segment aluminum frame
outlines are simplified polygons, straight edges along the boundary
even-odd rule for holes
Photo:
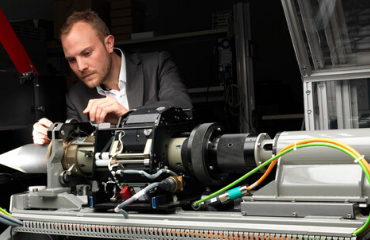
[[[319,89],[313,89],[315,81],[326,89],[328,89],[326,81],[339,81],[344,80],[348,81],[358,79],[370,78],[370,72],[369,63],[361,66],[353,66],[337,67],[333,70],[323,69],[325,65],[323,58],[323,54],[319,46],[320,44],[316,31],[314,21],[312,14],[312,7],[309,1],[298,0],[281,0],[283,7],[302,78],[304,89],[304,109],[306,130],[312,130],[327,129],[328,125],[328,103],[325,99],[325,94],[320,93]],[[348,54],[352,54],[350,44],[347,27],[344,16],[342,1],[338,0],[334,2],[320,0],[318,3],[320,8],[319,13],[326,23],[324,30],[331,57],[333,64],[345,64],[348,60]],[[358,111],[353,104],[347,104],[358,102],[355,98],[357,94],[354,88],[349,83],[349,88],[339,91],[338,87],[342,83],[336,83],[337,104],[338,128],[356,128],[360,126],[354,119]],[[306,33],[307,47],[297,12],[295,1],[300,8],[302,16],[302,24]],[[313,92],[317,92],[318,103],[322,109],[314,111],[315,96]],[[330,11],[333,13],[329,20],[326,13]],[[360,62],[362,56],[356,55]],[[311,55],[308,54],[307,49],[310,50]],[[340,105],[343,109],[338,109]]]

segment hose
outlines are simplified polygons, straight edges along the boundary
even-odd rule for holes
[[[23,226],[23,222],[19,220],[8,216],[3,214],[0,214],[0,223],[10,226],[19,227]]]
[[[348,149],[349,151],[353,153],[358,157],[360,157],[358,152],[354,149],[348,145],[341,142],[333,139],[321,138],[312,138],[310,139],[302,140],[292,144],[288,145],[281,150],[280,150],[278,154],[291,147],[302,144],[310,142],[327,142],[335,144],[340,146],[344,148],[344,149]],[[265,180],[272,170],[275,165],[277,161],[278,160],[276,160],[271,163],[266,171],[263,175],[263,176],[254,183],[247,187],[248,190],[251,190],[257,186],[263,181]],[[366,167],[368,170],[370,173],[370,168],[368,167]],[[368,164],[364,165],[367,166],[368,166]]]
[[[199,206],[202,202],[206,201],[215,196],[220,194],[225,191],[239,183],[253,174],[262,168],[270,164],[269,168],[266,172],[257,182],[253,184],[253,188],[263,181],[268,175],[280,157],[298,148],[308,147],[315,146],[323,146],[335,148],[344,152],[351,156],[357,162],[358,162],[365,174],[368,180],[370,186],[370,167],[367,161],[356,150],[349,146],[339,141],[331,139],[321,138],[313,138],[311,139],[303,140],[289,145],[280,150],[278,154],[252,170],[240,178],[236,180],[230,184],[208,196],[197,201],[192,204],[195,208]],[[365,223],[365,224],[354,232],[352,233],[357,235],[362,234],[368,230],[370,226],[370,215]]]
[[[152,180],[157,178],[163,173],[167,173],[173,176],[177,176],[177,174],[171,170],[167,169],[161,169],[154,174],[149,174],[146,172],[142,170],[118,170],[117,169],[116,174],[124,173],[122,174],[138,174],[143,175],[149,179],[153,179]]]
[[[127,213],[123,208],[141,197],[141,196],[145,195],[148,191],[158,186],[159,183],[157,182],[153,183],[151,183],[151,184],[147,186],[143,189],[135,194],[130,198],[119,204],[119,205],[113,210],[118,213],[122,213],[127,220],[129,217]]]

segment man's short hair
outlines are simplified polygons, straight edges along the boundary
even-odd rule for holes
[[[87,9],[82,11],[76,12],[76,11],[71,14],[66,20],[64,24],[61,28],[59,34],[60,38],[64,35],[68,34],[75,23],[82,21],[87,23],[91,25],[96,32],[99,39],[100,39],[103,43],[106,36],[110,35],[110,33],[109,29],[103,20],[99,17],[97,13],[93,12],[91,9]]]

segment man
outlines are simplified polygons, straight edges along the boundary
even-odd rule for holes
[[[72,70],[81,81],[70,88],[66,96],[67,118],[76,118],[81,121],[106,122],[117,124],[120,117],[131,109],[135,109],[139,107],[151,107],[170,106],[191,109],[192,105],[186,89],[180,77],[176,66],[172,61],[168,53],[161,52],[141,54],[124,52],[114,48],[114,39],[106,25],[91,9],[80,12],[75,12],[69,16],[60,31],[60,37],[65,57]],[[34,124],[33,135],[34,143],[41,144],[51,142],[47,135],[47,130],[53,122],[44,118]]]

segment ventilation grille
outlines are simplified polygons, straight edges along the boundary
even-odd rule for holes
[[[171,240],[175,239],[180,240],[206,239],[219,240],[355,240],[356,238],[321,236],[304,235],[284,234],[259,233],[245,232],[221,231],[199,230],[188,229],[166,228],[131,227],[119,226],[84,224],[58,223],[31,221],[23,221],[24,225],[21,227],[14,228],[14,231],[41,234],[62,235],[99,238],[124,239],[136,239],[159,240]]]

